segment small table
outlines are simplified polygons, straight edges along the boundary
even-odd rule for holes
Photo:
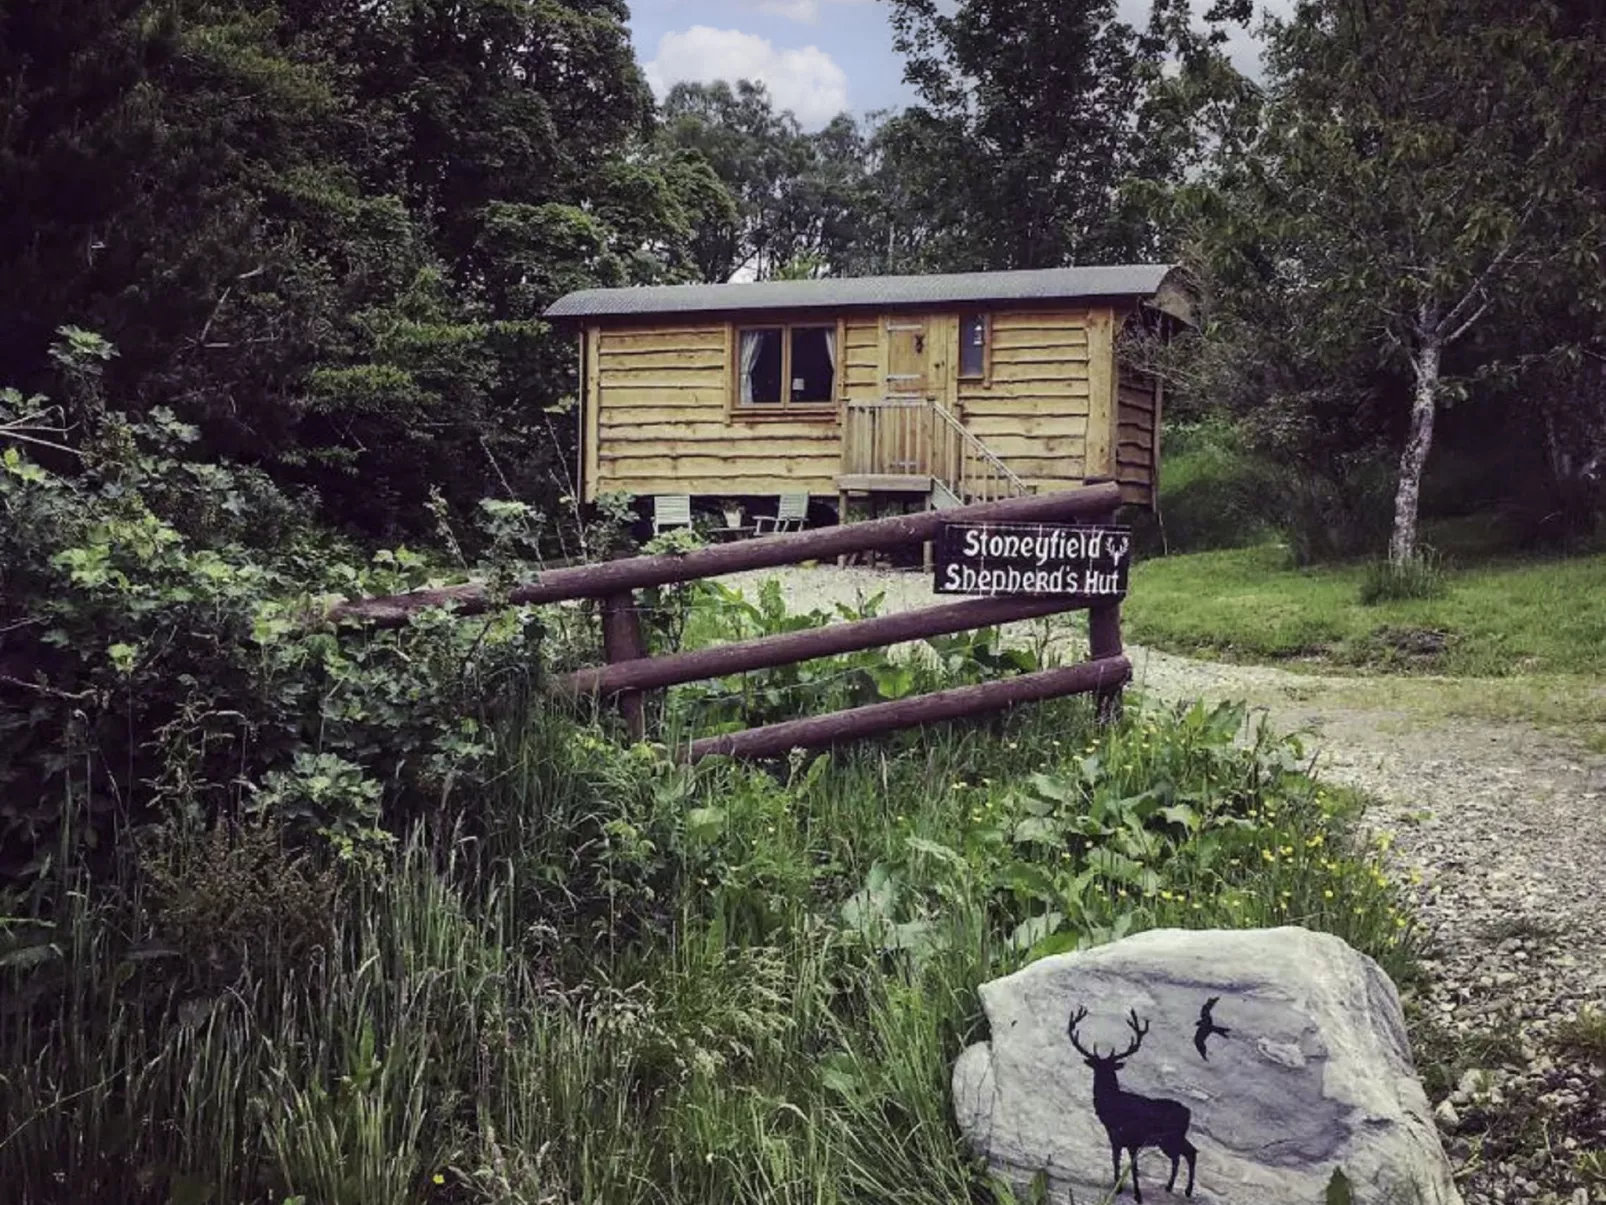
[[[716,540],[728,542],[753,536],[757,529],[756,525],[745,525],[747,526],[711,528],[711,533]]]

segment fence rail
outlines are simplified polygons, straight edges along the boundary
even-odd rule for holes
[[[1117,485],[1107,482],[1064,493],[1024,497],[748,541],[676,555],[649,556],[548,572],[510,592],[509,603],[522,604],[601,599],[605,664],[556,679],[552,690],[566,696],[614,697],[634,738],[645,736],[643,691],[784,665],[819,657],[1082,609],[1089,610],[1090,660],[1077,665],[698,740],[688,750],[693,760],[715,754],[763,758],[941,720],[980,715],[1021,703],[1080,693],[1097,694],[1102,714],[1114,714],[1132,668],[1123,654],[1118,601],[1074,598],[984,598],[677,654],[648,656],[638,621],[634,591],[638,589],[834,557],[845,553],[919,547],[948,522],[989,523],[1109,521],[1121,502]],[[481,585],[468,585],[350,602],[331,608],[330,618],[382,627],[401,627],[422,610],[448,605],[467,615],[485,611],[494,601]]]

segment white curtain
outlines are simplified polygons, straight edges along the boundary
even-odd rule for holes
[[[827,327],[824,332],[825,346],[833,373],[835,372],[837,363],[835,330]]]
[[[742,404],[750,405],[754,403],[753,374],[760,352],[763,331],[742,331],[741,335],[740,358],[741,384],[740,400]]]

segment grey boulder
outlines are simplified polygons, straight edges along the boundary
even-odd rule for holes
[[[1290,928],[1241,931],[1152,931],[1092,950],[1050,957],[980,988],[992,1039],[965,1050],[954,1068],[952,1084],[957,1119],[971,1146],[1001,1175],[1022,1188],[1045,1172],[1054,1202],[1101,1203],[1116,1189],[1112,1142],[1138,1147],[1138,1187],[1148,1203],[1183,1199],[1194,1161],[1194,1201],[1238,1205],[1322,1205],[1335,1170],[1342,1169],[1356,1205],[1461,1205],[1427,1099],[1412,1063],[1398,993],[1379,965],[1334,936]],[[1133,1193],[1130,1152],[1120,1151],[1121,1195]],[[1174,1155],[1178,1163],[1174,1189],[1167,1191]]]

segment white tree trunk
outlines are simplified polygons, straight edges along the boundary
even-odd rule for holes
[[[1401,457],[1389,558],[1393,565],[1404,565],[1416,555],[1420,487],[1424,468],[1431,448],[1435,420],[1442,347],[1436,333],[1423,338],[1413,360],[1415,387],[1409,434]]]

